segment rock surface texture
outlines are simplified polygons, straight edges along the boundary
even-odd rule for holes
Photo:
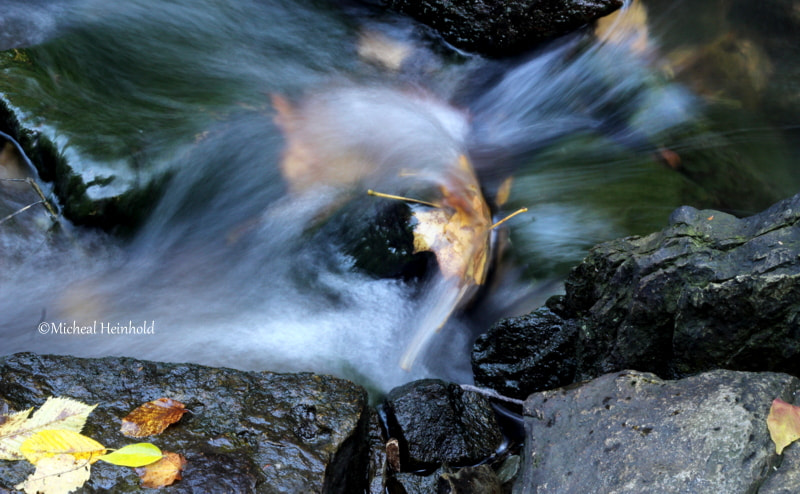
[[[549,300],[548,307],[528,316],[500,322],[478,343],[473,355],[476,383],[524,399],[529,393],[551,387],[554,381],[561,385],[632,367],[672,379],[717,368],[753,371],[777,371],[800,376],[800,194],[753,216],[740,219],[721,212],[683,207],[673,212],[668,229],[643,237],[632,237],[607,242],[594,247],[584,261],[573,270],[566,281],[566,296]],[[502,372],[515,376],[527,376],[528,381],[503,387],[493,375],[499,365],[517,366]],[[527,354],[517,354],[516,363],[502,361],[497,357],[522,348],[530,349]],[[553,362],[564,360],[565,350],[574,347],[574,364],[566,358],[564,366],[553,372]],[[512,326],[518,338],[503,337],[502,333]],[[543,377],[533,382],[529,377],[538,375]]]
[[[399,440],[400,462],[402,470],[437,466],[445,463],[450,466],[460,466],[476,464],[493,454],[502,442],[503,438],[492,409],[487,400],[477,393],[465,391],[458,385],[434,379],[427,379],[406,384],[391,391],[387,397],[384,406],[390,435]]]
[[[492,56],[506,56],[518,54],[531,48],[541,41],[570,32],[597,18],[608,14],[621,7],[623,2],[618,0],[470,0],[388,0],[388,5],[392,8],[407,14],[437,30],[445,40],[459,48]]]
[[[165,450],[181,453],[188,460],[182,481],[162,490],[179,493],[339,493],[364,492],[366,482],[369,411],[366,393],[361,387],[344,380],[313,374],[277,374],[265,372],[246,372],[184,364],[164,364],[125,358],[84,359],[28,354],[16,354],[5,359],[0,366],[0,399],[12,409],[21,410],[41,405],[48,396],[65,396],[98,406],[89,418],[83,433],[112,449],[139,441],[120,434],[120,419],[142,403],[163,397],[177,399],[191,411],[163,433],[146,439]],[[91,476],[82,492],[141,492],[140,481],[133,469],[98,462],[92,468]],[[0,492],[22,482],[34,469],[25,461],[0,461]]]
[[[800,380],[787,374],[725,371],[719,370],[676,381],[664,381],[652,374],[631,371],[609,374],[571,389],[559,389],[533,394],[525,403],[527,438],[522,474],[514,489],[516,494],[586,492],[587,485],[596,493],[729,493],[800,492],[796,444],[788,449],[783,458],[777,456],[765,422],[772,400],[777,397],[791,402],[797,400]]]

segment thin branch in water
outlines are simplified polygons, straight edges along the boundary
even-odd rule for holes
[[[461,384],[460,386],[463,390],[468,391],[474,392],[482,395],[486,397],[520,405],[524,405],[525,401],[505,396],[492,389],[480,387],[475,386],[466,384]]]
[[[517,215],[528,211],[528,209],[526,208],[521,208],[500,220],[494,223],[489,229],[491,230],[496,228],[510,219]]]
[[[33,206],[41,203],[44,206],[54,223],[58,223],[58,213],[47,198],[45,196],[42,190],[33,178],[28,177],[24,179],[8,178],[0,178],[0,181],[17,182],[25,182],[30,185],[41,199],[40,201],[30,204],[6,217],[0,221],[0,224]]]
[[[43,204],[43,201],[36,201],[38,202],[31,203],[5,217],[1,219],[0,220],[0,224],[2,224],[7,221],[30,208],[39,204]]]
[[[42,200],[42,202],[49,213],[51,218],[54,222],[58,222],[58,215],[56,210],[46,198],[38,184],[31,178],[28,178],[27,181],[34,189]]]
[[[416,203],[436,208],[441,208],[441,206],[437,204],[421,200],[394,195],[377,192],[370,189],[367,190],[367,194],[372,196],[402,201],[407,202]]]

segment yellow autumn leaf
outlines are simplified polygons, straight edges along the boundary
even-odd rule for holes
[[[162,452],[156,445],[149,443],[138,443],[131,444],[110,453],[104,455],[98,458],[99,460],[119,466],[138,467],[148,465],[162,459]]]
[[[29,419],[30,409],[10,416],[0,427],[0,459],[13,460],[20,460],[24,458],[19,452],[21,444],[35,433],[42,430],[51,429],[59,429],[80,432],[85,424],[89,414],[95,409],[97,405],[90,406],[76,400],[60,397],[50,397],[45,402]]]
[[[73,431],[67,430],[44,430],[34,434],[22,443],[20,450],[27,460],[34,464],[38,464],[42,459],[64,454],[72,455],[77,459],[94,463],[102,455],[106,453],[106,448],[93,439]]]
[[[781,454],[784,449],[793,442],[800,438],[800,407],[795,406],[776,398],[772,403],[767,420],[767,424],[771,438],[775,445],[777,454]]]
[[[414,253],[429,251],[435,255],[444,283],[438,283],[436,292],[437,300],[436,309],[417,331],[401,359],[400,366],[405,369],[410,369],[422,349],[453,313],[472,299],[479,286],[485,283],[491,255],[492,241],[492,230],[513,216],[528,210],[524,208],[493,224],[491,212],[483,195],[472,165],[465,155],[460,155],[456,163],[445,171],[440,187],[441,201],[434,203],[367,190],[370,195],[416,203],[412,215],[416,221],[413,230]],[[507,191],[501,190],[503,200],[507,199]],[[510,188],[510,180],[503,187]]]
[[[8,415],[4,415],[2,425],[0,425],[0,460],[18,460],[23,458],[19,451],[19,445],[22,441],[21,437],[24,432],[28,432],[24,425],[33,409],[33,408]]]
[[[36,470],[23,483],[16,485],[15,489],[22,490],[28,494],[68,494],[83,486],[90,476],[90,462],[86,460],[80,460],[69,454],[60,454],[42,458],[36,465]]]

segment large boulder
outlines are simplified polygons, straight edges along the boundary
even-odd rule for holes
[[[597,18],[608,14],[621,7],[623,2],[619,0],[457,0],[453,1],[439,0],[388,0],[388,5],[392,8],[407,14],[437,30],[445,40],[459,48],[493,56],[510,56],[529,50],[541,41],[568,33]]]
[[[528,398],[524,406],[527,434],[522,474],[515,486],[515,493],[544,493],[586,492],[587,485],[597,493],[739,493],[770,492],[799,492],[797,445],[790,446],[781,461],[769,436],[766,420],[772,399],[794,400],[800,390],[800,380],[787,374],[738,372],[720,370],[676,381],[664,381],[652,374],[630,371],[605,375],[581,386],[537,393]]]
[[[534,391],[585,379],[632,367],[672,379],[716,368],[756,371],[778,371],[800,376],[800,227],[800,195],[778,203],[758,215],[740,219],[721,212],[683,207],[672,213],[669,228],[644,237],[623,238],[598,245],[567,277],[565,296],[548,301],[549,311],[539,312],[524,329],[525,318],[501,322],[478,344],[473,359],[477,384],[496,388],[500,378],[490,375],[499,364],[516,365],[509,376],[541,376],[522,385],[501,387],[502,391],[522,399]],[[516,364],[483,358],[490,353],[496,356],[527,348],[527,353],[516,354]],[[574,362],[564,359],[565,365],[557,370],[553,365],[574,345]],[[523,342],[501,334],[510,326]],[[500,345],[489,352],[487,346]]]
[[[90,415],[83,433],[112,449],[137,441],[120,434],[120,419],[145,402],[164,397],[182,401],[190,412],[160,435],[146,439],[164,449],[184,455],[188,462],[181,481],[167,488],[164,492],[218,493],[222,492],[289,493],[305,492],[328,493],[364,492],[367,480],[369,411],[365,389],[348,381],[316,374],[278,374],[266,372],[247,372],[188,364],[167,364],[124,358],[83,359],[27,354],[8,356],[0,365],[0,400],[14,411],[40,406],[49,396],[64,396],[99,406]],[[141,492],[139,479],[133,469],[97,462],[85,487],[90,492]],[[22,482],[34,469],[25,461],[0,461],[0,492]]]

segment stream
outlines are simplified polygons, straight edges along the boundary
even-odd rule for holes
[[[163,193],[148,200],[146,221],[134,231],[116,235],[62,221],[55,232],[44,208],[33,208],[0,225],[0,354],[26,351],[92,356],[118,355],[260,370],[326,372],[352,379],[379,393],[422,376],[470,383],[469,349],[473,339],[499,318],[529,312],[561,289],[561,281],[592,245],[616,237],[651,233],[666,227],[670,211],[683,204],[746,216],[800,191],[800,44],[800,5],[795,1],[642,1],[582,32],[552,41],[523,56],[493,61],[452,48],[424,27],[368,1],[224,0],[7,0],[0,23],[0,94],[24,126],[50,138],[99,198],[166,176]],[[364,246],[364,238],[403,228],[388,200],[367,196],[366,189],[404,195],[425,194],[438,180],[407,186],[400,184],[403,175],[437,177],[461,155],[469,156],[486,196],[493,201],[507,177],[513,177],[508,201],[494,209],[495,220],[522,207],[529,208],[496,230],[497,257],[485,285],[467,307],[450,315],[453,294],[430,262],[424,275],[386,273],[383,267],[412,257],[395,243]],[[310,186],[291,184],[282,171],[287,139],[276,112],[276,101],[286,101],[302,116],[303,131],[327,165]],[[0,218],[28,204],[26,183],[4,182],[0,184]],[[9,147],[0,158],[0,178],[31,175]],[[398,363],[420,333],[427,343],[407,370]],[[344,180],[355,162],[370,167],[367,179]],[[114,334],[113,326],[140,326],[140,334]],[[71,326],[89,328],[78,334],[62,329]]]

